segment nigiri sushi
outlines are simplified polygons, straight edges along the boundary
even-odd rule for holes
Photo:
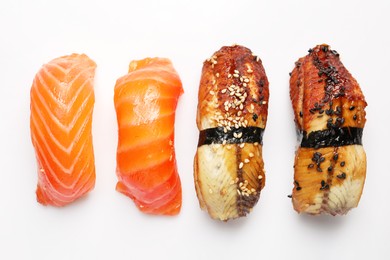
[[[197,116],[196,120],[199,131],[199,139],[197,151],[194,160],[194,176],[196,192],[202,209],[208,212],[211,218],[224,221],[243,217],[250,213],[259,200],[261,191],[265,185],[265,176],[264,163],[262,155],[262,137],[267,123],[269,92],[269,83],[260,57],[254,55],[250,49],[240,45],[222,47],[203,63],[202,73],[199,87]]]
[[[31,114],[30,119],[31,137],[36,156],[38,168],[38,181],[36,193],[38,202],[44,205],[64,206],[81,197],[95,187],[95,170],[91,128],[94,103],[94,96],[93,83],[96,65],[89,57],[83,54],[73,54],[57,58],[42,66],[35,77],[31,89]]]
[[[142,212],[157,215],[175,215],[180,212],[182,200],[181,184],[177,169],[174,146],[174,132],[175,112],[179,96],[183,93],[182,83],[170,60],[163,58],[148,58],[141,60],[131,61],[128,74],[118,79],[115,86],[114,102],[117,115],[118,128],[117,171],[118,182],[116,190],[130,197]]]
[[[290,78],[290,95],[294,112],[296,125],[301,141],[296,153],[294,167],[294,185],[292,196],[293,207],[298,213],[342,215],[347,213],[351,209],[357,207],[363,190],[366,174],[366,156],[362,143],[362,136],[366,118],[365,108],[367,104],[358,83],[343,65],[337,52],[324,43],[309,50],[309,54],[301,58],[296,62]]]

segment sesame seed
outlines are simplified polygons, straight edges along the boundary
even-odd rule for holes
[[[242,169],[244,164],[242,163],[244,162],[240,162],[239,167],[239,169]]]
[[[235,131],[233,134],[234,138],[238,138],[237,135],[237,133]]]
[[[259,175],[258,178],[260,180],[264,177],[261,175]]]
[[[216,73],[216,74],[217,79],[220,75],[219,73]]]
[[[250,69],[247,69],[247,71],[248,73],[252,73],[254,71]]]
[[[259,63],[260,58],[258,55],[256,58],[257,63],[258,61]]]
[[[237,192],[240,197],[241,195],[241,194],[239,190],[237,188]]]
[[[239,71],[238,70],[234,70],[234,72],[235,74],[239,74]]]
[[[346,177],[346,173],[342,173],[338,175],[337,174],[337,178],[341,179],[345,179]]]
[[[231,78],[233,76],[230,74],[228,74],[228,78]]]
[[[231,145],[227,145],[226,147],[229,151],[231,149]]]
[[[242,143],[238,146],[241,148],[244,148],[245,144],[246,143]]]
[[[254,155],[251,151],[249,154],[249,158],[250,156],[251,158],[255,156]]]
[[[226,145],[226,142],[228,141],[224,140],[223,139],[223,143],[221,144]]]
[[[243,86],[246,87],[247,87],[247,83],[243,83]]]
[[[267,101],[262,101],[262,103],[263,105],[267,103]]]
[[[240,133],[237,133],[237,138],[241,138],[242,136],[242,132],[238,132]]]
[[[211,90],[209,93],[212,95],[215,95],[215,92]]]
[[[222,88],[221,93],[226,93],[227,89],[223,89]]]
[[[258,142],[256,142],[255,141],[254,146],[258,146]]]
[[[240,110],[243,110],[243,104],[241,103],[239,107]]]
[[[245,163],[249,163],[250,161],[250,160],[246,158],[244,161]]]
[[[240,76],[237,74],[233,74],[233,78],[234,77],[238,78]]]

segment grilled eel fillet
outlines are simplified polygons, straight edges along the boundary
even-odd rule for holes
[[[265,184],[264,163],[262,157],[262,139],[263,131],[266,125],[267,117],[269,92],[268,87],[268,81],[260,58],[256,56],[247,48],[237,45],[223,47],[210,58],[204,61],[198,96],[197,125],[200,132],[198,147],[194,160],[194,175],[196,191],[201,208],[207,211],[212,218],[225,221],[247,215],[258,201],[261,191]]]
[[[294,208],[298,213],[342,215],[347,213],[352,208],[357,207],[362,193],[366,174],[366,155],[362,145],[362,134],[365,123],[365,108],[367,104],[358,83],[341,63],[338,53],[325,44],[309,49],[309,54],[296,62],[290,78],[290,95],[294,112],[295,122],[302,142],[296,153],[294,168],[294,186],[292,194],[292,200]]]

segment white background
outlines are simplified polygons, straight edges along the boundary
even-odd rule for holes
[[[385,1],[194,1],[32,1],[2,0],[0,6],[0,259],[284,259],[389,259],[388,249],[390,245],[389,158],[389,103],[390,35],[390,1]],[[264,153],[267,181],[259,202],[250,215],[243,219],[222,223],[210,219],[206,213],[200,210],[194,189],[192,164],[198,137],[195,121],[197,94],[202,62],[221,47],[234,43],[245,45],[261,57],[270,82],[269,120],[264,138]],[[328,43],[341,54],[341,60],[359,82],[368,102],[367,119],[363,140],[368,159],[367,181],[359,207],[343,217],[320,216],[301,216],[295,213],[287,196],[293,187],[293,164],[296,138],[289,96],[288,75],[297,59],[306,54],[308,49],[320,43]],[[179,102],[176,121],[176,143],[178,167],[183,189],[183,204],[181,214],[175,217],[163,217],[144,215],[138,211],[131,200],[115,191],[115,159],[117,140],[117,129],[113,98],[113,90],[116,79],[126,73],[130,60],[143,58],[149,56],[170,57],[181,77],[185,92]],[[93,128],[97,180],[95,189],[85,198],[64,208],[43,207],[36,202],[35,191],[37,178],[35,155],[31,144],[29,126],[29,93],[33,77],[42,64],[56,57],[74,52],[84,52],[98,63],[95,81],[95,104]]]

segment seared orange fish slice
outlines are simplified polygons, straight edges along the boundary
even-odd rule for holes
[[[95,170],[91,128],[94,99],[93,81],[96,65],[89,57],[83,54],[73,54],[68,56],[59,57],[42,66],[36,75],[31,90],[31,115],[30,120],[31,136],[36,155],[38,167],[38,182],[36,194],[38,202],[44,205],[64,206],[81,197],[93,188],[95,183]]]
[[[174,146],[174,132],[175,112],[179,96],[183,93],[182,83],[170,60],[162,58],[147,58],[142,60],[130,62],[128,74],[118,79],[116,83],[114,100],[119,130],[117,156],[117,169],[118,183],[115,189],[131,198],[142,212],[158,215],[175,215],[179,213],[182,201],[181,184],[177,169]]]

